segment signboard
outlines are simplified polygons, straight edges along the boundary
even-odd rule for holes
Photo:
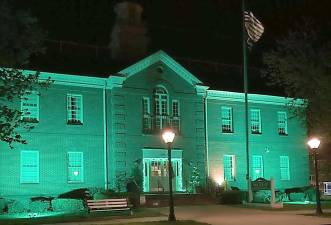
[[[270,190],[271,188],[271,181],[269,180],[267,180],[263,178],[259,178],[254,181],[251,181],[251,187],[252,191],[265,190]]]

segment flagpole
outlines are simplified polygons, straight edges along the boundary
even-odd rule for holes
[[[244,16],[245,6],[245,0],[242,0],[242,58],[242,68],[244,83],[244,89],[245,109],[245,139],[246,159],[246,166],[247,164],[246,173],[246,177],[248,194],[247,197],[248,202],[251,202],[252,198],[251,193],[250,176],[250,172],[249,141],[249,137],[248,116],[248,87],[247,66],[247,45],[246,47],[247,36],[245,30],[245,20]]]

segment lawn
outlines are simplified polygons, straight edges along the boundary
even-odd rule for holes
[[[166,215],[160,213],[155,210],[147,208],[140,208],[133,211],[133,215],[126,214],[113,212],[97,212],[91,213],[83,212],[67,214],[63,214],[54,216],[34,218],[30,219],[11,219],[7,217],[9,216],[4,215],[0,215],[0,224],[17,225],[41,224],[54,223],[69,222],[100,221],[112,219],[118,219],[122,218],[129,219],[133,218],[150,217],[160,217],[164,216],[166,219]]]

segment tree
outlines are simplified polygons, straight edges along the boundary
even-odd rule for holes
[[[39,73],[23,74],[23,71],[18,69],[28,64],[30,57],[42,53],[46,50],[42,46],[42,41],[45,35],[43,31],[37,26],[37,20],[27,12],[22,10],[14,9],[12,1],[2,1],[0,4],[0,76],[0,141],[6,142],[13,149],[13,143],[21,143],[25,144],[27,142],[22,137],[17,128],[22,127],[29,130],[34,127],[21,119],[22,112],[15,106],[14,102],[21,99],[33,89],[42,87],[46,87],[52,82],[49,80],[42,82],[39,81]]]
[[[330,102],[331,96],[331,41],[323,36],[326,34],[315,30],[310,26],[305,25],[301,30],[290,32],[287,37],[277,41],[277,47],[273,50],[264,54],[263,59],[266,68],[263,73],[270,81],[270,85],[277,85],[282,87],[287,95],[296,99],[304,99],[304,107],[290,107],[291,111],[297,116],[304,118],[308,129],[309,134],[318,135],[326,141],[331,137],[331,106]]]

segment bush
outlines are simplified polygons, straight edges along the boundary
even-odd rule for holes
[[[270,203],[271,201],[271,190],[260,190],[253,193],[253,202],[260,203]]]
[[[305,195],[305,193],[301,192],[297,193],[290,193],[289,197],[290,201],[304,201],[306,200]]]
[[[21,199],[17,200],[13,200],[8,203],[8,212],[9,214],[22,213],[27,213],[29,211],[29,207],[30,199]]]
[[[61,211],[72,212],[84,210],[85,208],[82,200],[76,199],[54,199],[53,201],[52,199],[52,204],[54,212],[55,211]]]
[[[230,190],[232,191],[226,191],[218,195],[218,203],[223,204],[241,204],[247,194],[246,192],[242,191],[234,190]]]
[[[81,188],[79,189],[75,189],[73,190],[59,195],[58,198],[71,199],[92,199],[92,197],[89,192],[89,189],[85,188]]]

